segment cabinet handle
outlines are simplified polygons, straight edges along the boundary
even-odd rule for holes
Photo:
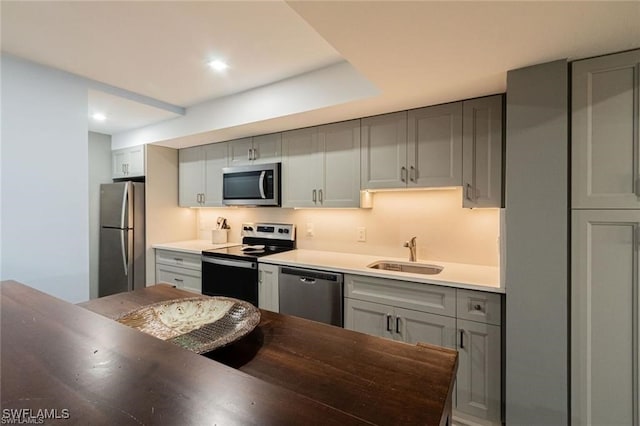
[[[201,195],[202,194],[198,193],[196,195],[196,201],[197,203],[201,203]]]
[[[391,325],[390,321],[392,316],[389,314],[387,314],[386,317],[386,329],[388,332],[392,332]]]
[[[415,182],[416,182],[416,170],[412,165],[410,168],[410,173],[409,177],[410,181]]]
[[[179,282],[184,282],[184,281],[183,279],[175,278],[174,277],[174,281]]]
[[[129,169],[129,165],[127,162],[126,167],[126,174],[128,175],[130,171]]]
[[[122,172],[123,174],[127,173],[125,171],[125,164],[123,163],[122,162],[121,167]]]
[[[399,334],[400,334],[400,322],[401,318],[400,317],[396,317],[396,333]]]
[[[201,193],[201,203],[204,204],[205,204],[206,201],[206,197],[204,193]]]
[[[316,189],[313,189],[312,192],[312,200],[315,204],[317,201],[317,193]]]
[[[256,160],[257,158],[257,150],[256,148],[252,148],[252,160]]]
[[[464,349],[464,330],[462,329],[460,329],[460,348],[463,349]]]
[[[322,203],[323,201],[323,190],[321,189],[318,190],[318,195],[319,203]]]
[[[401,169],[401,180],[402,182],[406,182],[407,171],[406,167],[402,166]]]
[[[181,258],[174,258],[174,260],[178,263],[183,263],[183,259]]]
[[[470,201],[473,201],[473,196],[471,195],[469,195],[471,190],[472,190],[472,186],[468,183],[466,183],[465,188],[465,198]]]
[[[482,305],[478,304],[474,304],[476,305],[473,305],[473,310],[480,311],[482,311]]]

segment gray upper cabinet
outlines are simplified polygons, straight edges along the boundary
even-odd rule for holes
[[[382,115],[362,119],[361,145],[362,167],[362,189],[408,188],[460,186],[462,181],[462,102],[453,103]]]
[[[361,160],[362,174],[361,181],[362,189],[406,188],[407,172],[406,164],[407,158],[407,111],[402,111],[394,113],[365,118],[361,119]]]
[[[118,179],[145,176],[145,146],[141,145],[132,147],[120,149],[112,151],[112,179]]]
[[[463,160],[462,164],[463,178],[463,207],[467,208],[482,207],[502,207],[502,175],[503,129],[503,95],[496,95],[463,101]]]
[[[439,187],[460,186],[462,179],[462,102],[446,104],[412,110],[408,110],[407,187]]]
[[[281,154],[282,133],[275,133],[234,140],[228,142],[228,162],[229,166],[270,163],[275,162],[281,162]]]
[[[640,49],[627,52],[573,62],[572,80],[572,208],[640,208],[640,148],[639,137],[640,115]]]
[[[360,171],[360,125],[359,120],[343,122],[285,132],[283,136],[283,167],[282,176],[283,188],[282,207],[359,207]]]
[[[216,143],[179,150],[179,206],[184,207],[222,206],[222,168],[227,166],[227,143]]]

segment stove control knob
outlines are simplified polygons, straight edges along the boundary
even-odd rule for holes
[[[289,229],[283,229],[283,231],[286,235],[287,234],[289,233]]]
[[[281,228],[279,228],[278,231],[278,233],[282,234],[283,233],[286,231]]]
[[[246,231],[253,231],[253,228],[249,226],[245,226],[244,228],[243,226],[243,230]]]

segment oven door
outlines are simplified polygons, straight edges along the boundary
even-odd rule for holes
[[[258,306],[258,273],[257,262],[254,260],[240,260],[202,256],[202,293],[206,295],[230,297],[246,301]]]

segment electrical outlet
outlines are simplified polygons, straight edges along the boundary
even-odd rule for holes
[[[366,228],[364,227],[358,227],[357,230],[357,236],[358,234],[357,241],[360,242],[366,242]]]
[[[314,227],[313,223],[307,223],[306,226],[306,236],[309,237],[314,237]]]

